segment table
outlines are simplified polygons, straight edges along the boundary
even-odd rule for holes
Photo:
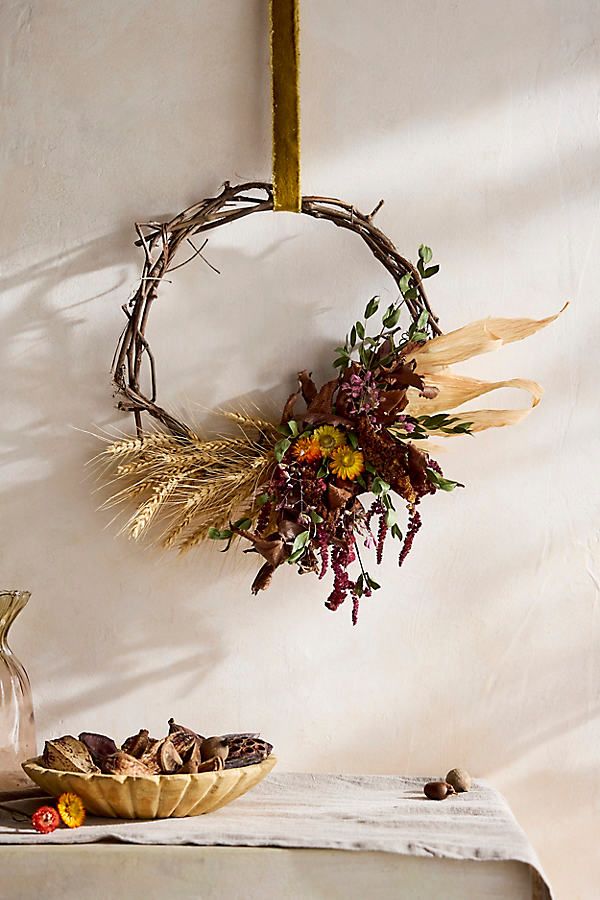
[[[7,812],[0,811],[0,899],[27,900],[41,896],[53,900],[109,898],[125,892],[129,900],[163,898],[215,900],[291,900],[309,898],[436,900],[549,900],[551,894],[533,849],[500,794],[487,784],[478,781],[470,792],[439,802],[425,800],[421,788],[427,779],[395,776],[272,774],[251,792],[218,812],[201,817],[142,822],[90,818],[84,827],[76,830],[60,829],[49,835],[39,835],[26,825],[15,823]],[[32,800],[13,804],[24,811],[36,807]]]

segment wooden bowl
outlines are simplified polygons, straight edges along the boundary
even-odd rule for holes
[[[152,819],[201,815],[215,810],[238,798],[259,783],[275,766],[277,757],[269,756],[262,762],[249,766],[195,774],[134,776],[64,772],[44,767],[42,757],[33,758],[22,764],[24,771],[35,783],[49,794],[57,797],[66,792],[74,792],[80,797],[87,811],[96,816],[127,819]]]

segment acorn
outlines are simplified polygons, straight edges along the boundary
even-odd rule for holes
[[[434,781],[426,784],[425,785],[423,790],[428,799],[437,800],[437,801],[446,799],[450,795],[456,793],[452,785],[443,781]]]
[[[472,785],[472,779],[469,773],[464,768],[452,768],[446,776],[446,782],[450,784],[457,793],[465,792],[469,791]]]

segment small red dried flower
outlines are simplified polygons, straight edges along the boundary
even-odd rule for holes
[[[52,832],[59,826],[60,822],[59,814],[55,808],[47,806],[41,806],[32,816],[32,824],[36,831],[40,833],[45,834]]]

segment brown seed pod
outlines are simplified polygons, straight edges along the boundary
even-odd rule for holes
[[[204,740],[203,736],[191,729],[185,726],[176,723],[174,719],[170,718],[168,721],[169,729],[169,734],[172,735],[178,732],[186,732],[194,736],[200,740]]]
[[[187,761],[193,751],[196,747],[200,748],[202,742],[199,737],[189,730],[180,730],[170,734],[169,739],[177,752],[183,761]]]
[[[208,760],[199,764],[197,770],[198,773],[212,771],[218,771],[224,768],[223,760],[220,757],[216,756]]]
[[[182,758],[174,747],[172,739],[169,737],[161,741],[158,756],[160,767],[163,774],[173,774],[179,769],[182,764]]]
[[[224,736],[213,736],[203,740],[201,747],[201,757],[203,762],[211,759],[214,757],[218,757],[224,762],[227,758],[229,754],[229,742]]]
[[[469,791],[472,785],[472,779],[469,773],[464,768],[452,768],[446,776],[446,782],[450,784],[456,792],[460,793]]]
[[[200,751],[201,743],[197,740],[193,745],[187,758],[179,770],[179,774],[194,774],[198,772],[199,765],[201,764],[201,756]]]
[[[99,765],[101,760],[105,757],[114,754],[119,749],[112,738],[101,734],[84,732],[79,735],[79,740],[87,747],[90,752],[94,762]]]
[[[66,772],[99,773],[100,769],[95,765],[87,746],[69,734],[51,741],[46,741],[43,756],[44,765],[48,768]]]
[[[423,789],[425,794],[428,799],[437,800],[441,800],[445,799],[450,795],[455,793],[454,788],[446,782],[442,781],[435,781],[425,784]]]
[[[102,770],[104,774],[109,774],[133,776],[146,776],[151,774],[147,766],[139,760],[123,751],[117,751],[117,752],[105,758],[102,764]]]
[[[147,729],[141,729],[138,734],[130,737],[125,740],[122,745],[122,750],[135,758],[140,759],[143,755],[151,747],[151,742],[155,743],[154,739],[149,738],[149,733]]]

